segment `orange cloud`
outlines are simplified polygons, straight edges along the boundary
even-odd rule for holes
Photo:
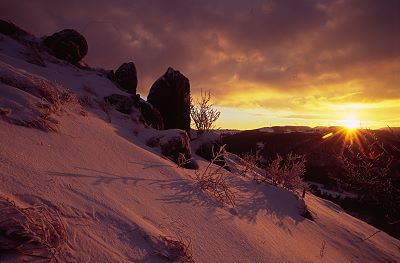
[[[400,2],[396,0],[330,0],[300,1],[296,0],[246,1],[232,0],[172,1],[155,0],[150,4],[146,0],[128,1],[49,1],[31,2],[16,0],[0,4],[0,15],[5,19],[9,19],[38,35],[49,34],[63,28],[75,28],[84,34],[89,44],[88,62],[95,67],[115,68],[123,62],[134,61],[138,70],[139,84],[138,90],[145,98],[152,83],[170,66],[177,68],[190,79],[193,95],[198,96],[200,89],[211,90],[216,104],[222,107],[227,119],[236,114],[244,117],[242,122],[237,122],[236,127],[251,127],[250,119],[255,125],[268,124],[332,124],[345,117],[347,105],[364,105],[359,108],[350,109],[374,126],[400,125],[398,116],[400,96],[398,89],[400,85],[400,17],[397,13],[400,8]],[[234,125],[233,118],[220,123],[222,127]],[[255,111],[248,118],[247,110]]]

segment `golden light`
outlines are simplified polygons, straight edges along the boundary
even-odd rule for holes
[[[333,134],[331,131],[330,133],[326,134],[323,136],[322,135],[322,139],[326,139],[334,135]]]
[[[351,115],[348,115],[347,119],[343,121],[345,127],[343,135],[344,137],[344,143],[347,144],[354,144],[352,143],[360,144],[360,136],[359,138],[360,133],[358,128],[360,128],[360,121],[356,118],[355,118],[353,114],[349,114]]]
[[[346,128],[350,129],[354,129],[357,128],[357,121],[355,120],[346,120],[345,124]]]
[[[346,119],[344,124],[347,129],[352,130],[353,130],[359,127],[359,121],[355,119],[350,117],[351,118]]]

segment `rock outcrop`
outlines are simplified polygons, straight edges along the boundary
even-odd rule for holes
[[[164,123],[164,129],[180,129],[189,132],[190,130],[190,84],[188,79],[178,71],[172,68],[168,68],[167,72],[154,83],[151,88],[147,98],[147,101],[157,109],[158,109],[162,116]]]
[[[17,38],[17,39],[21,37],[32,36],[31,34],[30,34],[26,31],[20,28],[11,22],[10,22],[3,20],[0,19],[0,33],[11,37],[13,38]]]
[[[116,110],[122,113],[126,114],[130,114],[132,106],[135,104],[133,98],[128,96],[117,94],[113,94],[106,97],[104,97],[104,101],[110,105],[114,106]]]
[[[139,121],[155,129],[162,130],[164,126],[162,117],[159,111],[150,104],[142,99],[141,99],[139,95],[133,96],[127,96],[119,94],[114,94],[104,97],[104,101],[110,105],[115,107],[116,110],[122,113],[127,114],[131,114],[133,111],[133,107],[140,111]]]
[[[81,59],[87,54],[88,50],[88,45],[86,40],[81,34],[76,31],[72,29],[65,29],[52,35],[45,38],[43,42],[48,49],[49,53],[60,59],[70,62],[71,64],[78,65]]]
[[[39,66],[46,67],[45,63],[40,53],[41,49],[40,44],[37,42],[35,37],[26,31],[20,28],[11,22],[5,21],[0,19],[0,34],[7,35],[26,47],[25,51],[19,53],[24,57],[25,61]]]
[[[128,63],[124,63],[117,69],[113,75],[114,81],[123,89],[127,92],[131,94],[136,94],[137,84],[138,82],[137,77],[137,73],[135,65],[132,61]]]
[[[185,131],[177,129],[172,129],[159,132],[159,134],[153,137],[145,143],[152,148],[160,148],[161,154],[168,158],[177,164],[185,168],[190,169],[198,169],[198,165],[191,157],[191,152],[190,141],[189,137]]]
[[[149,126],[155,129],[159,130],[163,130],[164,126],[163,119],[160,112],[154,107],[149,103],[141,99],[139,95],[136,95],[135,100],[135,107],[139,109],[141,113],[140,121]]]

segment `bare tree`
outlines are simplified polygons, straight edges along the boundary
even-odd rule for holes
[[[214,108],[211,102],[211,95],[210,91],[204,93],[201,89],[201,96],[200,100],[196,100],[195,102],[191,101],[191,117],[196,127],[198,135],[200,135],[207,131],[211,130],[211,129],[215,128],[215,123],[220,116],[220,112]]]

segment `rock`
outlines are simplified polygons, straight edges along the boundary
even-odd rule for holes
[[[164,121],[164,129],[181,129],[190,132],[190,87],[189,80],[182,74],[178,71],[172,68],[168,68],[167,72],[154,83],[151,88],[147,98],[148,102],[158,109],[161,114]]]
[[[164,128],[163,121],[162,117],[159,111],[150,104],[139,97],[138,93],[136,96],[128,96],[117,94],[113,94],[104,98],[105,102],[115,107],[116,110],[122,113],[127,114],[132,114],[132,107],[136,108],[140,111],[139,121],[155,129],[161,130]]]
[[[40,66],[45,67],[45,63],[43,59],[40,54],[41,46],[35,41],[35,37],[26,31],[13,24],[12,22],[8,22],[0,19],[0,33],[8,36],[19,42],[20,44],[25,45],[26,49],[24,51],[20,51],[21,54],[28,63],[34,64]]]
[[[113,77],[114,79],[119,85],[122,88],[127,92],[131,94],[136,94],[137,84],[137,73],[135,65],[132,61],[128,63],[123,63],[116,71]]]
[[[116,79],[115,80],[115,75],[114,70],[108,70],[110,71],[106,71],[106,74],[105,72],[107,78],[111,80],[111,81],[115,81]]]
[[[135,100],[135,107],[139,109],[141,113],[141,116],[140,121],[153,128],[158,130],[162,130],[164,129],[164,125],[162,117],[159,111],[149,103],[141,99],[139,95],[136,95]]]
[[[182,167],[189,169],[198,169],[198,165],[195,160],[191,159],[191,152],[190,141],[189,137],[185,131],[177,129],[173,129],[169,130],[160,131],[158,134],[147,141],[146,145],[153,148],[157,147],[161,149],[161,154],[174,162],[179,165],[182,164],[182,160],[188,160],[183,163]]]
[[[88,45],[86,40],[81,34],[76,31],[72,29],[65,29],[52,35],[45,38],[43,43],[48,49],[51,54],[58,58],[69,62],[75,65],[78,65],[80,60],[87,54],[88,50]]]
[[[115,106],[115,109],[120,112],[126,114],[130,114],[131,112],[132,106],[136,105],[135,104],[135,102],[133,98],[128,96],[117,94],[112,94],[112,95],[105,97],[104,98],[105,102],[111,104],[109,105]]]
[[[31,36],[31,34],[20,28],[11,22],[8,22],[0,19],[0,33],[15,38],[26,36]]]

